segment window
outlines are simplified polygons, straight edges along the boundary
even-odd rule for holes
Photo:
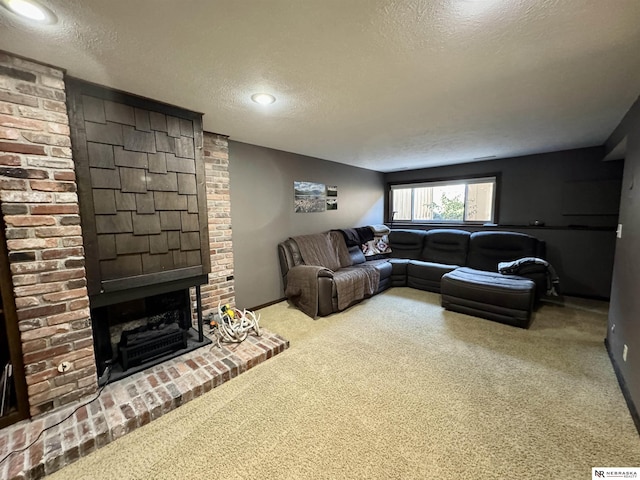
[[[496,177],[479,178],[397,185],[391,187],[391,203],[393,213],[392,221],[435,222],[483,223],[494,222],[496,182]]]

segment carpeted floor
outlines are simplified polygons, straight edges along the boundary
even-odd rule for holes
[[[592,466],[640,466],[640,439],[629,414],[603,344],[606,331],[606,303],[566,299],[565,304],[543,304],[528,331],[442,310],[439,295],[412,289],[394,288],[334,316],[313,321],[284,302],[261,310],[263,326],[291,340],[291,349],[52,475],[48,479],[246,479],[269,478],[306,479],[378,479],[506,479],[591,478]]]

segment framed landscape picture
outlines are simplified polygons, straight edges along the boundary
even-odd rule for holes
[[[296,213],[310,213],[326,211],[326,185],[314,182],[294,181],[294,209]]]
[[[294,211],[297,213],[310,213],[337,210],[338,206],[337,196],[338,194],[338,187],[334,185],[327,185],[314,182],[294,181]]]

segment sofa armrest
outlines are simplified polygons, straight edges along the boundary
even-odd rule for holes
[[[318,277],[321,278],[321,277],[328,278],[333,278],[333,273],[331,270],[325,269],[323,270],[319,270],[318,273]]]
[[[286,282],[285,292],[285,296],[297,306],[301,310],[312,318],[316,317],[318,313],[320,283],[324,281],[333,283],[333,272],[323,267],[315,266],[299,265],[289,269],[285,278]]]
[[[287,273],[286,277],[291,277],[295,276],[299,278],[305,278],[309,279],[314,278],[333,278],[334,272],[331,270],[324,267],[310,265],[306,265],[297,265],[289,269]]]

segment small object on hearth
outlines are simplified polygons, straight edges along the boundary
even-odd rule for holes
[[[211,320],[210,322],[211,328],[216,338],[218,347],[220,347],[220,341],[231,343],[240,343],[245,340],[252,330],[256,336],[261,336],[259,325],[260,315],[245,309],[241,311],[228,305],[221,306],[219,303],[218,308],[219,321]]]
[[[235,316],[234,308],[233,310],[230,306],[231,305],[224,305],[220,310],[220,305],[219,308],[219,313],[220,311],[223,313],[230,316],[232,318],[236,317]]]

